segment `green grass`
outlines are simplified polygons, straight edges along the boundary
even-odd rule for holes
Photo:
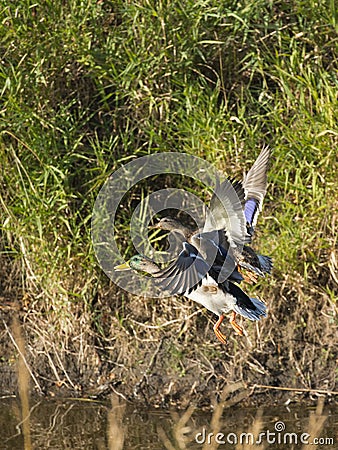
[[[274,151],[269,177],[270,184],[263,213],[259,222],[256,245],[263,253],[272,254],[275,262],[274,275],[259,286],[261,296],[277,295],[282,286],[302,286],[298,301],[306,303],[312,298],[326,299],[328,315],[332,315],[337,291],[334,275],[337,228],[337,55],[337,12],[333,1],[314,2],[227,1],[123,1],[15,2],[1,0],[0,129],[0,159],[1,255],[5,262],[17,265],[19,276],[13,281],[28,300],[28,310],[41,320],[52,321],[62,348],[68,348],[70,337],[79,333],[75,318],[83,316],[83,328],[91,337],[94,332],[109,340],[112,336],[108,306],[111,287],[96,262],[90,238],[91,213],[95,198],[107,177],[117,168],[136,157],[167,151],[187,152],[205,159],[227,174],[241,177],[244,169],[248,169],[266,142]],[[150,186],[143,182],[126,200],[117,225],[119,242],[125,254],[131,256],[133,250],[126,237],[130,214]],[[205,197],[195,182],[157,177],[152,180],[152,188],[183,186]],[[126,300],[116,301],[116,309],[124,308]],[[75,343],[69,353],[79,351]],[[115,298],[122,298],[120,293],[113,290]]]

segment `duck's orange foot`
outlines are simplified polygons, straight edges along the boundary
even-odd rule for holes
[[[258,281],[258,275],[254,272],[251,271],[247,269],[244,269],[239,266],[238,265],[237,269],[243,277],[244,282],[245,282],[251,285],[256,284]]]
[[[256,284],[258,281],[258,275],[254,272],[252,272],[248,271],[244,276],[244,281],[245,281],[249,284]]]
[[[224,334],[219,330],[219,328],[224,319],[224,315],[221,315],[216,323],[213,328],[214,331],[216,336],[219,340],[221,343],[226,344],[226,338]]]
[[[234,329],[237,334],[242,335],[243,335],[243,329],[237,324],[236,319],[236,313],[233,311],[231,315],[230,320],[229,320],[231,325]]]

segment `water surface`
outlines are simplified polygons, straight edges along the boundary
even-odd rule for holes
[[[118,397],[114,396],[110,401],[102,402],[68,399],[30,401],[30,414],[24,425],[21,420],[22,409],[18,398],[4,398],[0,400],[0,448],[7,449],[108,449],[177,449],[254,448],[251,444],[240,448],[239,443],[248,444],[260,439],[260,448],[288,449],[293,448],[315,448],[313,440],[317,436],[322,444],[316,448],[337,448],[337,434],[338,412],[336,408],[330,405],[307,408],[294,405],[260,409],[244,408],[239,405],[225,409],[218,421],[217,414],[200,412],[192,408],[187,411],[172,411],[141,408],[137,405],[126,404]],[[306,437],[305,432],[311,436]]]

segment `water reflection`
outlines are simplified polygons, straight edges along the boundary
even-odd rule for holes
[[[29,395],[30,391],[30,371],[26,359],[25,341],[22,335],[21,327],[17,315],[13,316],[12,330],[13,335],[5,323],[6,330],[15,347],[18,352],[17,371],[18,390],[20,401],[20,415],[21,421],[16,425],[19,434],[22,430],[24,449],[27,450],[31,450],[30,421]]]
[[[117,395],[111,395],[111,409],[108,410],[107,417],[107,428],[108,448],[111,450],[122,450],[124,446],[124,439],[128,432],[127,426],[123,422],[126,407],[126,403],[122,401]]]
[[[323,407],[323,402],[319,402],[317,408],[283,407],[260,410],[236,407],[228,408],[213,415],[199,412],[190,407],[187,411],[174,412],[140,409],[135,405],[126,404],[119,396],[112,396],[110,402],[100,402],[80,400],[51,400],[31,401],[30,411],[29,432],[31,448],[76,449],[120,450],[125,449],[202,449],[231,448],[238,449],[255,448],[252,444],[251,435],[256,439],[264,433],[260,443],[256,448],[262,449],[271,447],[279,449],[307,448],[314,437],[321,437],[322,444],[317,446],[312,444],[310,448],[337,448],[337,431],[338,411],[330,406]],[[8,449],[27,448],[27,436],[21,420],[21,408],[19,398],[2,398],[0,402],[0,448]],[[300,440],[300,436],[306,433],[310,434],[307,444]],[[282,442],[287,432],[287,443]]]

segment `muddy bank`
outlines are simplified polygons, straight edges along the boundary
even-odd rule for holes
[[[17,368],[20,354],[16,340],[18,335],[13,318],[17,317],[25,343],[25,357],[30,375],[30,386],[32,393],[41,396],[77,396],[103,399],[114,393],[129,401],[160,407],[175,406],[185,408],[191,404],[208,409],[223,399],[231,406],[240,403],[245,406],[256,405],[278,405],[291,402],[311,404],[326,391],[327,403],[336,402],[337,381],[335,375],[337,365],[336,332],[332,322],[332,304],[327,297],[309,296],[305,303],[298,298],[305,293],[297,286],[292,286],[286,280],[264,288],[269,307],[269,316],[258,324],[242,321],[247,335],[242,337],[234,334],[228,323],[223,328],[228,338],[228,344],[224,346],[216,340],[212,330],[215,318],[205,310],[199,310],[192,302],[177,298],[149,301],[142,298],[122,295],[113,285],[98,291],[90,310],[86,311],[81,303],[70,304],[61,322],[60,311],[31,311],[26,297],[5,298],[1,311],[1,324],[0,349],[2,357],[0,367],[1,392],[5,395],[18,393]]]

